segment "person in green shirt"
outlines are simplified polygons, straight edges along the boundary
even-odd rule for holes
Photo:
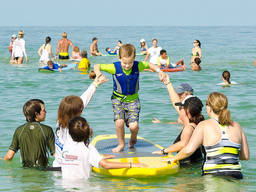
[[[130,44],[125,44],[120,47],[119,52],[119,61],[112,64],[97,64],[94,66],[94,70],[97,77],[102,75],[101,70],[112,74],[113,78],[113,92],[111,100],[112,100],[112,106],[114,114],[114,119],[116,128],[116,132],[118,140],[118,145],[111,152],[119,152],[124,150],[125,144],[124,136],[125,134],[124,127],[124,123],[129,128],[131,133],[131,137],[129,143],[129,147],[133,148],[136,143],[139,126],[138,123],[139,119],[140,107],[140,103],[138,94],[139,86],[139,73],[145,69],[150,69],[153,71],[158,72],[161,81],[164,79],[165,75],[156,65],[146,62],[141,62],[135,61],[136,51],[135,47]]]
[[[52,128],[46,125],[39,123],[45,120],[46,114],[45,106],[43,101],[39,99],[31,99],[24,104],[23,108],[23,112],[26,118],[27,123],[20,126],[15,130],[13,137],[12,142],[7,153],[4,158],[4,160],[12,160],[16,152],[20,149],[21,160],[23,167],[41,167],[43,168],[48,166],[48,148],[50,152],[54,157],[55,151],[55,139],[54,134]]]

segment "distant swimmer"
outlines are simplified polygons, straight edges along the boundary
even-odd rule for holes
[[[57,71],[62,72],[62,68],[64,68],[68,66],[65,64],[60,65],[56,63],[53,63],[52,59],[51,61],[50,59],[47,63],[47,66],[44,67],[44,69],[51,70],[59,70]]]
[[[92,42],[90,46],[90,55],[93,56],[101,56],[102,54],[103,53],[99,52],[97,42],[98,44],[98,38],[96,37],[95,36],[92,40]]]
[[[88,72],[90,68],[90,62],[87,58],[87,51],[85,50],[84,49],[81,53],[82,58],[78,66],[78,69],[83,72],[88,73]]]
[[[10,51],[12,57],[13,45],[14,41],[16,40],[17,36],[18,35],[14,34],[11,36],[11,41],[8,47],[9,52]],[[13,60],[13,59],[14,58],[10,59]]]
[[[38,53],[40,57],[39,62],[41,63],[45,63],[45,64],[53,57],[52,48],[51,43],[50,45],[51,39],[48,35],[45,40],[45,44],[44,44],[39,48]]]
[[[69,59],[69,55],[68,50],[69,52],[69,46],[71,46],[73,51],[74,47],[74,46],[71,40],[67,39],[67,34],[68,33],[64,32],[62,34],[62,38],[63,39],[59,40],[57,47],[56,54],[55,53],[56,58],[59,53],[59,59]]]
[[[231,75],[229,71],[224,71],[222,74],[222,81],[224,82],[216,84],[218,85],[227,86],[234,85],[238,84],[238,83],[234,81],[230,81],[230,79]]]
[[[28,58],[26,52],[25,44],[25,40],[23,39],[24,35],[24,31],[22,30],[20,30],[18,34],[18,38],[15,40],[13,44],[12,57],[15,60],[10,60],[10,63],[13,64],[21,64],[23,63],[23,59],[25,55],[26,61],[27,62],[28,62]]]
[[[140,54],[145,55],[146,55],[148,50],[148,46],[146,44],[145,39],[141,39],[140,42]]]
[[[107,54],[110,55],[117,55],[117,51],[112,50],[112,49],[108,47],[105,49]]]
[[[149,48],[146,56],[144,60],[145,61],[147,61],[150,55],[150,60],[149,62],[153,64],[157,65],[157,60],[160,55],[160,50],[161,52],[162,48],[157,46],[158,40],[156,39],[152,39],[152,42],[153,46]]]
[[[196,58],[200,58],[201,60],[202,56],[201,43],[199,40],[194,40],[193,44],[194,46],[192,49],[192,54],[191,58],[190,63],[193,63],[195,59]]]
[[[78,46],[75,46],[72,53],[71,59],[74,59],[81,60],[82,56],[81,58],[80,50]]]
[[[200,71],[201,69],[200,62],[201,64],[201,59],[197,57],[193,60],[195,61],[190,64],[192,65],[191,68],[193,71]]]

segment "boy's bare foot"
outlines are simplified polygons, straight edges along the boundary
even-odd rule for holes
[[[114,153],[117,153],[123,151],[124,150],[124,146],[122,145],[118,145],[118,146],[112,149],[113,154]]]

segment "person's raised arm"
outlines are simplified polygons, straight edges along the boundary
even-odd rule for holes
[[[242,127],[240,127],[241,131],[241,149],[239,153],[239,159],[242,160],[249,160],[250,156],[249,148],[248,146],[247,139],[243,130]]]
[[[12,160],[15,154],[15,151],[9,149],[4,158],[4,160]]]
[[[180,102],[181,102],[179,96],[175,90],[168,75],[166,75],[165,78],[165,80],[163,81],[167,88],[169,95],[171,101],[173,106],[178,113],[179,115],[180,113],[179,107],[175,105],[175,103]]]

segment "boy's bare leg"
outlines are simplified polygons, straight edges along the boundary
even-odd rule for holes
[[[137,136],[139,128],[138,126],[138,122],[136,120],[135,122],[129,123],[130,133],[131,131],[131,137],[129,143],[129,148],[134,148],[135,143],[136,145],[137,140]]]
[[[113,154],[114,153],[117,153],[121,151],[123,151],[123,150],[125,146],[125,142],[124,135],[125,137],[124,124],[124,120],[122,119],[118,119],[115,121],[116,131],[116,132],[118,140],[118,146],[112,149]]]

